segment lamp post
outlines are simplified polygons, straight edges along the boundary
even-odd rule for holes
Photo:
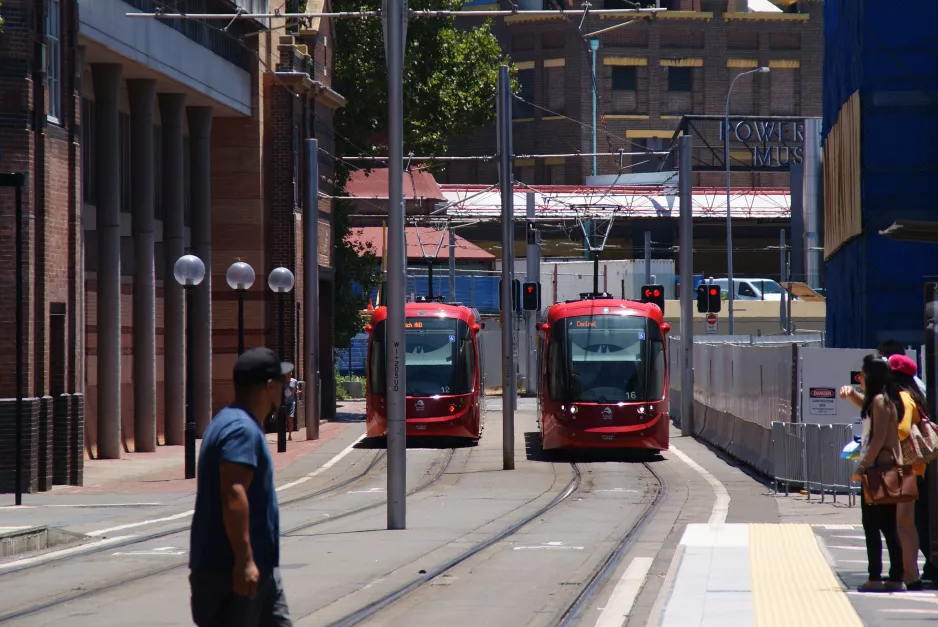
[[[284,301],[285,295],[293,289],[295,280],[294,275],[290,270],[284,267],[278,267],[271,271],[268,278],[269,288],[278,295],[279,305],[279,352],[281,360],[285,360],[285,305]],[[286,421],[285,408],[282,402],[277,417],[278,441],[278,452],[286,452]]]
[[[186,333],[186,365],[185,376],[186,384],[185,401],[186,413],[185,436],[185,479],[195,478],[196,472],[194,397],[194,378],[192,373],[194,360],[193,330],[195,325],[192,298],[194,288],[201,283],[205,275],[205,267],[202,261],[194,255],[184,255],[177,260],[174,266],[174,279],[185,289]]]
[[[226,280],[229,286],[237,292],[238,300],[238,354],[241,355],[244,351],[244,294],[253,284],[255,280],[255,273],[252,267],[245,262],[237,261],[230,266],[226,273]]]
[[[733,253],[730,196],[731,185],[730,180],[729,141],[730,130],[729,113],[730,96],[737,80],[746,75],[757,73],[766,73],[770,71],[769,67],[763,66],[738,74],[732,81],[727,93],[725,108],[724,129],[724,159],[726,171],[726,213],[727,268],[728,290],[728,330],[730,335],[734,335],[734,311],[735,289],[733,278]]]

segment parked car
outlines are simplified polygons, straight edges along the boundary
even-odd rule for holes
[[[735,294],[735,300],[756,300],[779,301],[786,290],[775,280],[763,278],[734,278]],[[708,281],[720,287],[726,299],[729,295],[728,286],[728,279],[722,278]],[[796,295],[792,300],[799,300]]]

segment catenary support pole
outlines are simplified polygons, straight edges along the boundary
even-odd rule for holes
[[[681,318],[680,333],[682,353],[681,386],[681,431],[683,436],[693,435],[693,397],[694,384],[693,361],[693,313],[692,308],[693,288],[693,226],[692,203],[692,136],[684,135],[679,138],[679,192],[680,214],[679,254],[680,258],[680,283],[682,287],[680,297]]]
[[[23,436],[24,356],[24,335],[23,322],[24,318],[23,271],[23,193],[24,177],[20,176],[14,181],[15,187],[15,266],[16,270],[15,285],[16,310],[15,317],[15,343],[16,357],[15,361],[16,377],[15,435],[16,439],[15,504],[18,506],[22,505],[23,479],[23,452],[24,447]]]
[[[319,283],[319,206],[318,139],[305,139],[307,172],[306,177],[304,222],[304,289],[303,298],[305,351],[304,372],[299,374],[305,381],[305,403],[307,440],[318,440],[320,436],[321,405],[319,331],[319,308],[320,304]]]
[[[644,284],[647,285],[651,284],[652,280],[651,263],[651,232],[647,230],[644,234]]]
[[[512,94],[509,79],[508,67],[504,65],[500,67],[498,79],[497,122],[499,129],[499,164],[502,212],[501,332],[503,361],[502,378],[503,402],[503,470],[513,470],[515,466],[514,453],[514,400],[516,380],[514,358],[514,348],[512,344],[512,326],[514,314],[512,306],[512,293],[513,246],[511,225],[513,220],[513,181],[511,127]]]
[[[786,277],[787,246],[785,229],[780,229],[780,236],[779,244],[780,254],[780,273],[779,284],[785,283]],[[788,291],[787,290],[782,295],[779,302],[780,309],[779,313],[780,319],[780,328],[781,332],[787,332],[789,325],[786,319],[786,304]]]
[[[925,285],[924,343],[924,379],[926,390],[928,416],[938,415],[938,283],[930,282]],[[928,550],[926,555],[934,564],[938,558],[938,459],[928,464],[926,472],[926,497],[924,501],[927,505],[928,515],[927,534]]]
[[[529,192],[526,196],[526,217],[528,221],[526,225],[526,237],[527,241],[526,256],[526,281],[530,283],[540,283],[540,249],[539,234],[535,227],[534,219],[536,215],[535,194]],[[540,311],[526,311],[527,358],[526,363],[526,391],[528,395],[536,394],[538,390],[537,351],[537,343],[536,324]]]
[[[596,155],[597,149],[597,86],[596,63],[597,53],[599,45],[599,38],[590,38],[589,43],[591,54],[591,70],[592,74],[591,79],[592,117],[592,152],[594,153],[592,157],[592,176],[597,176],[597,159]]]
[[[448,230],[449,246],[448,256],[449,270],[449,296],[448,300],[451,302],[457,302],[456,293],[456,275],[455,252],[456,241],[454,228],[450,227]]]
[[[406,11],[403,0],[386,0],[386,57],[388,61],[388,128],[389,160],[387,297],[388,314],[386,323],[387,421],[388,480],[387,485],[387,529],[406,529],[406,403],[405,338],[404,329],[405,309],[404,296],[406,276],[405,226],[402,188],[403,180],[403,117],[402,80],[404,56]]]

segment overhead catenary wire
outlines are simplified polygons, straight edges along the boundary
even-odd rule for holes
[[[601,156],[667,156],[672,153],[668,151],[650,151],[632,152],[621,151],[617,152],[600,152],[596,153],[584,152],[548,154],[518,154],[512,155],[513,159],[536,159],[569,158]],[[467,160],[490,161],[497,159],[497,155],[471,155],[467,156],[408,156],[411,161],[463,161]],[[387,161],[390,157],[382,156],[344,156],[340,158],[345,161]]]
[[[359,19],[367,17],[381,17],[381,10],[333,12],[287,13],[277,11],[270,13],[169,13],[162,11],[150,12],[127,12],[126,17],[139,18],[218,20],[222,20],[232,22],[239,19],[265,20],[270,19],[293,19],[297,20],[322,18],[341,19]],[[423,10],[411,9],[407,11],[409,17],[423,17],[427,18],[444,17],[503,17],[520,15],[531,16],[579,15],[590,14],[610,16],[658,13],[667,12],[662,8],[622,9],[587,9],[533,10]]]

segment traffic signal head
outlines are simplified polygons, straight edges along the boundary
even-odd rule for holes
[[[646,303],[655,303],[664,313],[665,302],[663,285],[644,285],[641,289],[641,302]]]
[[[521,289],[521,281],[518,279],[512,279],[510,293],[511,291],[511,310],[521,312],[521,307],[520,297]],[[500,278],[499,283],[499,309],[503,309],[502,298],[502,288],[503,282]]]
[[[539,311],[541,308],[541,286],[539,282],[525,282],[522,286],[522,309],[525,311]]]
[[[721,287],[711,284],[700,284],[697,289],[697,310],[701,313],[716,313],[720,312],[722,304],[721,297]]]

